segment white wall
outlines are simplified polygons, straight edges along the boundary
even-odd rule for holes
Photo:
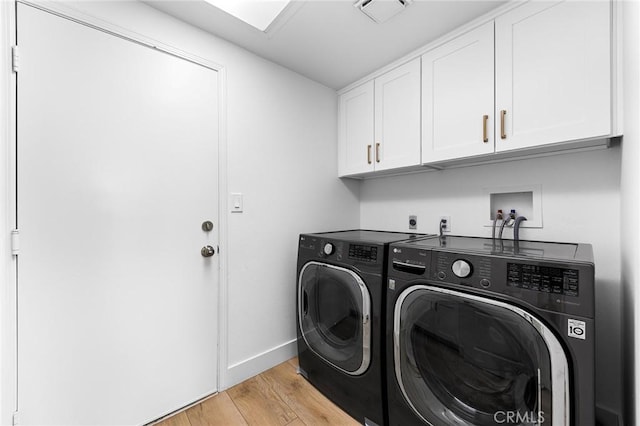
[[[226,260],[221,277],[223,299],[221,303],[229,317],[221,319],[222,333],[229,341],[221,340],[221,388],[225,388],[295,355],[295,284],[297,237],[299,233],[358,227],[358,183],[337,180],[336,142],[337,98],[334,91],[138,2],[80,2],[65,2],[62,8],[72,8],[75,14],[85,14],[183,51],[224,66],[226,78],[226,145],[221,145],[226,151],[227,192],[244,193],[244,213],[226,213],[227,231],[223,230],[220,248]]]
[[[229,223],[228,247],[229,251],[229,361],[231,383],[247,377],[248,372],[259,373],[266,364],[254,362],[251,358],[284,342],[292,342],[295,337],[295,288],[298,233],[358,227],[358,183],[337,180],[337,149],[335,139],[336,131],[337,103],[335,93],[284,70],[270,71],[263,62],[261,71],[256,68],[256,59],[247,57],[244,61],[229,67],[229,191],[244,193],[244,213],[231,215]],[[231,89],[240,85],[245,96],[231,94]]]
[[[74,8],[225,66],[227,79],[227,192],[245,193],[245,214],[228,214],[227,241],[220,242],[228,261],[224,304],[229,314],[225,331],[229,337],[221,355],[223,388],[239,381],[291,354],[295,337],[294,310],[295,253],[298,233],[358,227],[405,231],[408,214],[417,214],[420,232],[436,232],[439,215],[451,215],[454,234],[490,235],[490,229],[480,226],[485,223],[483,188],[525,184],[542,184],[544,229],[522,229],[522,238],[589,242],[594,245],[597,271],[598,359],[598,402],[616,411],[620,402],[620,254],[624,264],[626,318],[640,321],[636,303],[638,235],[638,170],[640,166],[638,120],[638,28],[640,24],[638,3],[631,1],[625,4],[625,27],[635,34],[634,42],[625,41],[626,67],[631,71],[626,79],[626,122],[623,148],[402,176],[374,179],[363,182],[336,179],[336,97],[333,91],[137,2],[73,2]],[[9,132],[0,133],[0,157],[5,175],[9,169]],[[629,419],[640,417],[632,408],[640,398],[632,380],[627,386]],[[10,399],[4,391],[0,423],[10,423]],[[633,344],[626,346],[626,370],[631,370],[637,361]],[[11,191],[4,185],[9,179],[2,174],[2,207]],[[8,66],[1,69],[2,94],[9,79]],[[0,276],[11,278],[10,263],[1,263]],[[622,222],[620,217],[620,166],[622,161]],[[7,361],[3,359],[2,381],[6,385]],[[3,237],[0,252],[4,259],[8,247]],[[3,104],[2,124],[11,122]],[[2,45],[3,65],[7,63],[7,45]],[[3,210],[0,219],[4,224],[12,216]],[[640,369],[634,369],[640,384]]]
[[[418,232],[437,233],[440,215],[451,215],[452,234],[491,237],[491,228],[482,226],[489,220],[488,205],[483,189],[524,185],[541,185],[543,229],[523,228],[520,234],[521,239],[589,243],[593,245],[596,268],[597,388],[596,395],[598,404],[616,412],[620,411],[621,388],[620,281],[620,148],[561,155],[402,176],[374,179],[363,182],[361,189],[361,227],[398,231],[407,230],[408,214],[418,215]],[[511,239],[511,230],[506,230],[505,235]]]
[[[622,147],[621,209],[622,248],[621,252],[624,314],[623,327],[624,339],[625,415],[626,425],[640,425],[640,393],[637,388],[640,383],[640,360],[638,348],[640,341],[640,298],[638,294],[640,283],[640,275],[637,270],[639,265],[640,239],[640,124],[640,2],[634,1],[622,1],[623,35],[624,126],[624,141]]]

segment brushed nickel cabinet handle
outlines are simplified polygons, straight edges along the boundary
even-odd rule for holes
[[[376,158],[376,162],[379,163],[380,163],[380,151],[379,151],[381,143],[376,143],[376,152],[375,154]]]
[[[489,116],[487,115],[483,115],[483,142],[486,143],[488,142],[487,125],[488,120]]]
[[[367,163],[372,165],[371,154],[372,145],[367,145]]]
[[[505,139],[507,138],[505,130],[505,116],[507,112],[506,110],[501,110],[500,114],[501,116],[501,139]]]

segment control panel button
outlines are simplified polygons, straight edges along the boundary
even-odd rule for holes
[[[483,288],[487,288],[491,286],[491,284],[490,280],[486,279],[482,279],[480,282],[480,284]]]
[[[437,274],[438,279],[443,280],[446,278],[446,273],[443,271],[439,271]]]
[[[334,253],[335,249],[334,245],[331,243],[326,243],[323,248],[323,250],[324,254],[328,256]]]
[[[461,278],[465,278],[471,275],[472,271],[471,265],[465,260],[459,259],[454,262],[451,267],[452,271],[457,277]]]

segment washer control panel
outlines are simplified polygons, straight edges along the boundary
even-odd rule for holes
[[[492,264],[490,259],[477,256],[473,256],[460,253],[434,251],[432,259],[432,277],[438,281],[459,284],[474,286],[478,286],[485,288],[490,287],[492,268]]]
[[[454,250],[449,247],[432,247],[425,249],[417,244],[400,243],[391,246],[388,267],[389,279],[394,281],[396,289],[417,283],[452,288],[465,287],[471,292],[480,292],[488,296],[513,298],[523,305],[567,314],[593,317],[595,309],[594,304],[594,266],[591,260],[577,260],[573,261],[562,258],[542,257],[537,253],[533,255],[496,252],[478,253],[472,251]]]
[[[507,285],[514,287],[541,292],[577,297],[579,294],[579,271],[576,269],[568,269],[511,262],[507,264]]]

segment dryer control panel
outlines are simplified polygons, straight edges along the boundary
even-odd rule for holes
[[[368,262],[377,262],[378,258],[378,247],[374,246],[358,244],[349,244],[348,253],[348,257],[351,259]]]

